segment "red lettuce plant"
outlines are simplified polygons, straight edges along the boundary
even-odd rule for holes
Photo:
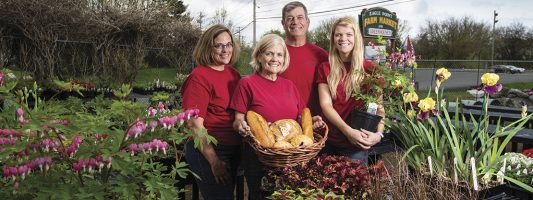
[[[265,188],[274,190],[293,189],[297,188],[320,189],[326,192],[331,192],[355,198],[361,197],[370,189],[372,177],[387,177],[386,170],[382,161],[378,161],[375,165],[369,167],[362,165],[360,161],[352,161],[346,157],[340,156],[319,156],[314,158],[308,163],[304,165],[299,165],[294,167],[278,168],[274,168],[267,171]]]

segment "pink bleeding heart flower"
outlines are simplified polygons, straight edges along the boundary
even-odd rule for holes
[[[165,116],[159,119],[159,123],[163,125],[163,127],[169,129],[169,131],[176,122],[178,118],[177,116],[171,116],[173,117]]]
[[[155,110],[151,105],[148,109],[148,116],[151,117],[155,115],[157,111],[158,110]]]
[[[0,86],[2,86],[4,81],[4,78],[5,74],[4,73],[0,71]]]
[[[158,106],[158,111],[161,112],[163,112],[165,109],[165,105],[161,102],[159,102],[157,108]]]
[[[133,137],[135,138],[137,137],[146,129],[147,125],[139,119],[137,119],[137,120],[129,129],[126,136],[126,141],[129,137]]]
[[[17,110],[18,120],[20,123],[24,123],[24,112],[22,108],[18,108]]]
[[[150,123],[151,131],[149,132],[154,132],[154,131],[158,124],[158,122],[154,120],[150,121]]]

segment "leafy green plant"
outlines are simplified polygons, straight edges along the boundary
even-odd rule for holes
[[[0,165],[2,172],[0,196],[15,199],[139,199],[176,199],[179,191],[175,190],[176,176],[184,178],[190,172],[183,161],[178,146],[189,138],[194,138],[195,144],[200,145],[200,137],[207,137],[211,143],[215,140],[204,132],[195,133],[184,128],[184,121],[191,117],[195,117],[198,112],[194,110],[183,111],[164,108],[166,112],[149,113],[144,104],[121,100],[107,100],[100,96],[87,103],[74,98],[64,101],[48,100],[29,106],[28,97],[39,99],[36,90],[26,90],[6,94],[8,103],[0,111]],[[171,168],[157,161],[167,157],[177,159]]]
[[[401,49],[398,48],[390,54],[383,50],[376,50],[381,54],[386,55],[386,61],[382,62],[378,55],[371,65],[373,66],[366,68],[366,75],[362,82],[361,91],[353,94],[353,96],[367,103],[366,107],[367,109],[369,103],[383,104],[385,108],[386,113],[395,113],[396,105],[402,100],[401,95],[404,90],[414,91],[414,89],[408,78],[403,73],[406,67],[410,67],[417,68],[416,59],[413,51],[408,51],[404,53],[401,53]],[[378,37],[378,44],[383,45],[387,42],[380,37]],[[374,44],[370,43],[371,46],[375,48]]]
[[[442,177],[452,177],[455,182],[467,183],[472,186],[478,181],[487,186],[495,180],[499,168],[498,164],[502,159],[502,154],[510,140],[523,126],[531,118],[531,114],[503,127],[498,121],[494,130],[489,130],[489,122],[487,110],[488,94],[493,94],[501,90],[501,85],[497,84],[498,78],[495,74],[486,74],[482,76],[483,89],[486,93],[483,110],[484,114],[479,120],[470,115],[469,122],[462,112],[460,107],[453,117],[448,114],[448,104],[442,100],[443,87],[440,85],[451,75],[446,69],[442,68],[437,71],[437,82],[435,90],[436,102],[430,96],[431,90],[426,98],[419,101],[415,98],[404,98],[405,103],[400,106],[399,123],[394,121],[387,121],[387,125],[395,134],[407,150],[404,156],[408,161],[409,165],[418,171]],[[533,188],[518,184],[533,192]],[[472,162],[475,166],[472,172]],[[435,115],[431,119],[430,115]],[[460,106],[458,102],[455,103]]]
[[[170,100],[171,96],[169,93],[165,92],[154,92],[150,98],[150,102],[153,104],[155,104],[159,102],[168,102]]]

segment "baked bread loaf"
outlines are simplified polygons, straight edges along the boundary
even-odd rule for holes
[[[250,127],[252,133],[257,140],[258,143],[262,146],[267,147],[271,147],[273,146],[275,141],[274,138],[266,121],[261,115],[253,111],[248,111],[246,115],[246,119],[248,124]]]
[[[294,137],[290,140],[291,145],[295,147],[304,146],[308,145],[313,144],[313,140],[307,136],[302,134],[303,135],[298,135]]]
[[[275,138],[275,141],[290,141],[291,138],[297,135],[298,135],[302,134],[302,130],[299,124],[295,120],[291,119],[283,119],[275,122],[270,125],[270,129]]]
[[[293,147],[289,142],[285,141],[278,141],[274,143],[273,147],[276,148],[288,148]]]
[[[311,112],[309,108],[304,108],[302,113],[301,120],[303,132],[303,134],[313,139],[313,125]]]

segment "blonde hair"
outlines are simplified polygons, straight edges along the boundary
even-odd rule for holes
[[[256,45],[252,54],[252,56],[250,64],[253,69],[257,72],[260,72],[262,69],[261,63],[259,61],[259,56],[267,49],[277,45],[281,45],[283,47],[284,55],[284,62],[279,73],[280,73],[284,72],[287,68],[289,64],[290,60],[288,52],[288,50],[284,41],[283,38],[278,35],[274,34],[267,34],[260,39]]]
[[[193,57],[196,63],[202,65],[206,66],[211,65],[217,65],[213,57],[213,54],[215,42],[214,41],[216,37],[225,32],[229,34],[233,45],[232,53],[231,58],[229,64],[234,64],[238,59],[240,52],[240,47],[235,41],[229,29],[223,25],[219,24],[215,24],[207,29],[200,37],[200,39],[198,40],[193,52]]]
[[[351,94],[357,92],[364,77],[364,71],[363,64],[364,60],[363,53],[363,39],[360,30],[355,21],[352,17],[341,17],[335,21],[331,28],[329,56],[330,69],[330,73],[328,76],[328,86],[333,99],[337,98],[337,86],[343,79],[345,83],[345,88],[346,100],[353,95]],[[344,63],[336,47],[334,34],[337,26],[345,26],[353,29],[354,33],[354,47],[351,53],[351,69],[347,72],[344,66]]]

